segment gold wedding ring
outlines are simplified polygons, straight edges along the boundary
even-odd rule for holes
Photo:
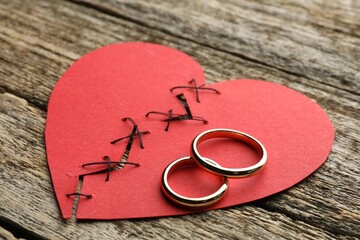
[[[265,148],[260,141],[253,137],[245,133],[238,131],[230,129],[212,129],[202,133],[195,137],[191,145],[191,155],[193,158],[199,165],[201,167],[208,171],[217,175],[225,176],[231,178],[243,178],[248,177],[254,174],[260,170],[265,164],[267,160],[267,152]],[[198,152],[197,147],[198,145],[207,140],[214,138],[228,138],[237,140],[245,143],[249,145],[255,149],[261,155],[261,159],[255,164],[251,166],[242,168],[226,168],[219,165],[218,163],[214,164],[215,161],[204,157]]]
[[[224,197],[228,189],[228,180],[226,177],[222,177],[223,179],[223,183],[219,189],[214,193],[207,196],[196,198],[192,198],[180,195],[173,190],[168,183],[168,179],[173,172],[178,168],[185,165],[197,165],[191,157],[187,156],[187,157],[180,158],[174,161],[167,166],[164,171],[162,177],[162,190],[165,195],[172,201],[180,205],[188,207],[205,207],[211,205],[215,203]],[[218,164],[210,160],[208,161],[213,163],[212,164],[216,166]]]
[[[169,164],[165,169],[162,176],[162,190],[166,197],[172,201],[180,205],[190,207],[205,207],[216,203],[224,197],[228,189],[228,178],[243,178],[251,176],[263,168],[267,160],[267,151],[260,141],[253,137],[245,133],[230,129],[212,129],[202,133],[195,137],[191,144],[191,156],[180,158]],[[209,139],[213,139],[214,138],[230,138],[247,144],[254,148],[261,157],[257,163],[251,166],[242,168],[227,168],[223,167],[214,160],[204,157],[199,153],[197,148],[199,144]],[[183,196],[175,192],[169,185],[168,180],[171,174],[178,168],[185,165],[196,165],[210,172],[223,178],[223,183],[219,189],[214,193],[204,197],[194,198]]]

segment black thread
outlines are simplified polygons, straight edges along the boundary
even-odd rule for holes
[[[86,194],[76,193],[72,193],[70,194],[66,194],[67,197],[74,196],[82,196],[88,198],[86,199],[91,199],[92,197],[92,195],[90,194]]]
[[[165,131],[168,131],[170,124],[170,123],[173,118],[173,111],[171,108],[169,111],[169,115],[166,128],[165,127]]]
[[[197,121],[201,121],[205,124],[209,123],[208,122],[207,120],[201,117],[192,115],[191,111],[184,94],[177,94],[176,97],[181,105],[184,109],[186,112],[186,114],[174,114],[172,109],[169,110],[168,113],[160,112],[156,111],[152,111],[148,112],[145,116],[147,117],[151,114],[156,114],[166,116],[169,118],[162,120],[167,122],[167,127],[166,125],[165,131],[168,131],[170,124],[171,121],[191,120]]]
[[[81,165],[84,167],[94,165],[99,165],[106,164],[107,166],[107,168],[106,169],[102,169],[98,171],[90,173],[83,174],[82,176],[99,174],[102,173],[107,173],[107,177],[106,177],[105,181],[109,181],[110,172],[118,169],[116,168],[119,166],[124,167],[120,165],[124,164],[133,165],[137,167],[142,166],[138,163],[131,162],[111,161],[111,160],[109,156],[104,156],[103,159],[107,162],[93,162]],[[112,164],[116,164],[115,166],[111,166]]]
[[[139,139],[140,143],[140,146],[143,150],[144,148],[142,140],[142,135],[145,135],[150,134],[150,131],[142,131],[144,132],[139,131],[138,126],[132,118],[126,117],[128,118],[123,118],[122,121],[129,121],[134,125],[132,126],[136,127],[135,132],[137,135]],[[124,139],[128,138],[133,137],[134,133],[132,132],[130,135],[114,140],[109,143],[114,144]]]
[[[170,89],[171,92],[176,89],[195,89],[196,97],[197,102],[200,103],[199,92],[199,90],[205,90],[212,91],[218,94],[221,92],[213,88],[207,87],[203,87],[206,85],[204,84],[203,84],[199,86],[198,87],[195,79],[193,79],[189,81],[190,85],[192,83],[194,83],[194,86],[176,86]]]
[[[123,168],[125,164],[129,165],[133,165],[137,167],[141,166],[139,163],[129,162],[127,160],[129,156],[133,141],[136,135],[139,139],[141,148],[144,149],[144,147],[142,141],[142,134],[150,134],[150,132],[148,131],[140,132],[138,128],[138,126],[132,118],[127,117],[122,119],[124,121],[129,121],[132,123],[133,127],[131,134],[125,137],[120,138],[115,140],[111,142],[111,144],[115,144],[115,143],[127,138],[129,139],[127,145],[123,154],[119,161],[111,161],[110,157],[108,156],[104,156],[103,159],[107,162],[93,162],[85,164],[82,165],[82,167],[105,164],[107,165],[107,169],[102,169],[94,172],[88,173],[82,175],[80,176],[95,175],[93,174],[107,173],[107,177],[106,177],[105,181],[109,181],[110,173],[112,171],[117,170]]]
[[[110,142],[112,144],[114,144],[124,139],[130,138],[131,134],[130,135],[120,138]],[[139,133],[142,135],[146,135],[151,133],[148,131],[144,131]],[[142,146],[142,147],[140,146],[141,148],[145,148]],[[142,144],[142,142],[139,143]]]

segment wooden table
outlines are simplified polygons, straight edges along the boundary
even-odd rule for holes
[[[208,0],[197,1],[95,0],[91,1],[23,0],[0,0],[0,148],[0,237],[7,239],[25,238],[30,239],[123,239],[127,238],[176,239],[180,238],[195,239],[249,239],[360,239],[360,103],[360,0],[341,1],[312,0],[306,1],[285,0],[263,1]],[[204,67],[208,83],[224,79],[247,78],[263,79],[285,85],[300,92],[317,101],[328,113],[336,129],[336,139],[331,153],[325,164],[313,174],[291,189],[259,201],[230,208],[185,216],[142,220],[96,221],[78,222],[74,219],[67,221],[61,219],[52,187],[46,160],[44,140],[44,128],[48,99],[57,80],[76,59],[92,50],[108,44],[125,41],[145,41],[171,46],[187,53],[195,58]]]

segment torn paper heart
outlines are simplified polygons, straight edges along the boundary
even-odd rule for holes
[[[75,198],[66,196],[77,191],[79,176],[84,175],[81,190],[81,194],[92,195],[91,199],[79,198],[76,217],[80,219],[117,219],[165,216],[185,214],[200,210],[182,209],[168,202],[161,193],[160,182],[162,172],[167,165],[175,159],[189,155],[190,141],[199,133],[210,128],[230,128],[245,132],[259,139],[265,146],[268,152],[268,162],[264,171],[250,178],[230,181],[231,187],[227,196],[220,202],[208,209],[222,208],[259,199],[281,191],[294,185],[316,170],[326,159],[330,151],[334,137],[333,127],[325,112],[314,101],[299,93],[280,85],[258,80],[239,80],[225,81],[207,86],[219,90],[221,94],[210,91],[199,91],[201,102],[197,102],[194,89],[180,88],[168,91],[175,86],[191,86],[188,82],[194,78],[199,86],[205,82],[203,71],[200,65],[184,53],[159,45],[144,43],[125,43],[112,45],[95,50],[74,63],[58,82],[52,94],[49,102],[45,136],[48,161],[55,192],[63,217],[70,219]],[[224,165],[240,166],[256,161],[257,155],[247,147],[233,141],[218,140],[203,145],[200,150],[206,155]],[[197,168],[191,168],[174,173],[173,181],[178,191],[192,195],[203,194],[211,190],[211,181],[216,184],[216,178]],[[128,136],[134,129],[130,121],[121,121],[126,117],[130,117],[137,123],[139,132],[150,131],[142,136],[143,150],[140,146],[139,137],[134,137],[127,162],[141,163],[141,167],[127,165],[120,169],[106,173],[106,164],[93,165],[84,167],[82,165],[95,162],[120,161],[129,140],[128,138],[110,145],[111,141]],[[171,108],[174,114],[185,112],[175,97],[182,92],[193,115],[206,119],[207,125],[200,121],[172,121],[168,131],[164,131],[167,123],[162,120],[167,117],[155,114],[145,118],[146,113],[153,111],[167,113]],[[85,174],[104,169],[104,173],[92,175]]]

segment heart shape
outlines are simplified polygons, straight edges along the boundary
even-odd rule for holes
[[[160,182],[162,171],[172,160],[189,155],[190,141],[200,132],[213,128],[229,128],[248,133],[261,141],[268,151],[268,163],[262,172],[247,179],[230,180],[230,189],[226,197],[220,202],[204,210],[227,207],[259,199],[281,191],[292,186],[305,178],[319,167],[326,159],[330,151],[334,138],[334,129],[327,115],[314,101],[299,93],[280,85],[258,80],[236,80],[219,82],[208,86],[219,90],[222,94],[216,94],[210,91],[200,91],[201,104],[197,102],[193,89],[177,89],[172,93],[168,90],[173,87],[187,85],[189,80],[196,79],[198,85],[206,82],[201,66],[189,56],[177,50],[155,44],[143,43],[123,43],[108,46],[98,49],[86,55],[73,64],[58,82],[50,98],[45,132],[47,156],[55,193],[64,219],[71,217],[74,199],[66,194],[76,192],[80,175],[104,169],[107,165],[81,166],[93,162],[101,162],[105,154],[117,162],[122,156],[127,143],[126,139],[110,145],[111,140],[130,135],[132,127],[130,123],[120,120],[125,117],[131,117],[138,125],[140,131],[150,131],[151,134],[142,136],[144,150],[139,147],[139,138],[134,138],[128,161],[141,163],[141,168],[128,165],[121,169],[110,173],[109,181],[105,181],[107,173],[84,176],[81,188],[81,194],[91,194],[91,199],[79,198],[76,216],[79,219],[114,219],[152,217],[177,215],[200,211],[205,209],[184,209],[174,205],[165,199],[160,190]],[[252,164],[259,157],[248,147],[237,142],[220,139],[204,143],[200,148],[203,154],[226,166],[239,167]],[[210,193],[216,186],[217,178],[197,167],[181,169],[173,174],[171,181],[179,192],[193,196]],[[166,124],[159,115],[144,117],[148,111],[167,112],[170,108],[175,113],[183,113],[184,109],[177,102],[175,95],[182,92],[186,98],[192,113],[208,120],[208,124],[195,121],[171,121],[169,131],[164,131]]]

